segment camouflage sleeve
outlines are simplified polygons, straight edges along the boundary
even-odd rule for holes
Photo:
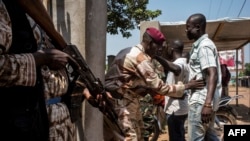
[[[10,46],[11,46],[12,39],[12,35],[11,22],[7,12],[7,10],[4,5],[3,2],[0,2],[0,31],[1,35],[0,33],[0,54],[4,54],[3,53],[8,51]]]
[[[148,61],[150,60],[144,59],[146,60],[141,60],[139,64],[138,63],[137,68],[140,72],[142,76],[146,82],[149,87],[150,87],[158,93],[163,95],[167,95],[173,97],[180,97],[183,95],[185,87],[183,83],[180,82],[176,84],[172,85],[168,85],[168,84],[163,82],[159,76],[154,70],[152,62]]]
[[[36,67],[34,58],[32,54],[20,54],[10,55],[6,54],[4,55],[0,55],[0,86],[11,86],[15,85],[24,86],[34,86],[36,81]]]

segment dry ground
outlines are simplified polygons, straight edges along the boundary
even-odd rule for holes
[[[243,98],[238,99],[238,101],[233,101],[229,104],[234,107],[238,113],[237,122],[237,124],[242,125],[247,124],[245,125],[250,125],[250,88],[242,87],[238,87],[238,95],[243,95]],[[158,141],[168,141],[168,136],[167,131],[166,133],[162,133],[159,138]],[[236,95],[236,87],[232,86],[230,86],[229,89],[229,95],[232,96]]]

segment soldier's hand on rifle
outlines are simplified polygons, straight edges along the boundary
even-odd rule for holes
[[[89,88],[85,88],[83,91],[83,94],[87,100],[89,104],[93,105],[92,106],[97,108],[99,105],[97,99],[94,98],[90,93],[88,89]]]
[[[57,49],[46,49],[44,50],[40,50],[34,53],[33,52],[34,59],[35,57],[36,65],[39,66],[45,65],[49,66],[50,69],[55,70],[61,69],[64,68],[69,61],[71,57],[67,54]]]
[[[83,92],[83,94],[89,103],[90,104],[94,107],[101,109],[103,109],[104,106],[105,108],[105,101],[104,103],[103,98],[101,94],[98,94],[96,98],[93,97],[90,93],[88,89],[89,88],[85,88]]]
[[[105,94],[106,92],[106,99],[105,101],[103,95],[99,94],[97,95],[97,99],[99,102],[98,101],[99,105],[99,110],[103,112],[104,113],[108,112],[105,110],[108,108],[112,108],[109,106],[114,106],[112,105],[108,105],[113,103],[109,103],[109,104],[105,102],[110,102],[114,99],[113,98],[110,93],[106,91]]]

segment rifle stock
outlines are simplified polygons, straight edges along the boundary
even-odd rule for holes
[[[100,111],[102,111],[105,116],[109,119],[110,119],[113,124],[114,122],[116,126],[121,135],[124,136],[123,132],[119,126],[117,121],[118,117],[115,112],[113,108],[112,104],[108,99],[105,89],[102,84],[100,80],[94,76],[92,72],[88,66],[86,62],[75,45],[67,45],[67,43],[64,39],[55,28],[55,27],[51,18],[47,12],[43,4],[40,0],[18,0],[19,3],[23,8],[36,23],[43,29],[50,38],[57,49],[61,50],[67,53],[72,57],[70,61],[71,61],[71,64],[74,69],[73,71],[79,76],[81,81],[83,81],[89,90],[91,95],[96,98],[97,94],[102,94],[103,97],[108,108],[104,109],[106,110],[101,109]]]

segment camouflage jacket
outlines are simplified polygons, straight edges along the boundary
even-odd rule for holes
[[[146,87],[151,89],[157,93],[162,95],[166,95],[176,97],[181,97],[185,88],[186,87],[182,84],[177,84],[169,85],[165,83],[164,82],[160,77],[153,62],[151,57],[146,54],[144,49],[142,45],[138,43],[138,45],[121,50],[115,58],[108,71],[106,74],[105,79],[105,85],[110,83],[111,81],[115,86],[116,84],[116,88],[115,90],[121,94],[125,93],[128,89],[131,93],[136,94],[138,94],[137,91],[138,86],[141,86]]]

